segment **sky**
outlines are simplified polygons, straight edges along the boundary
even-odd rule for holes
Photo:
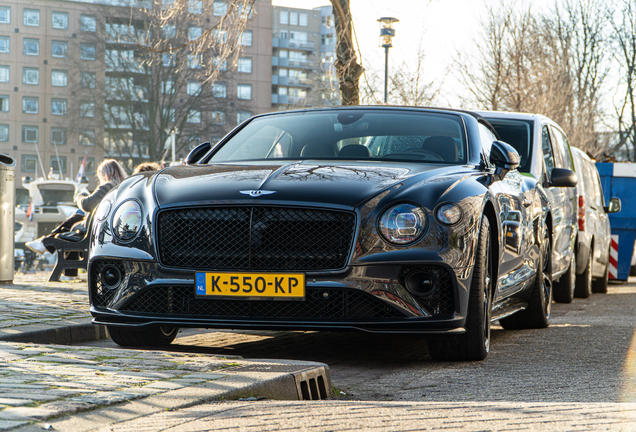
[[[374,69],[382,74],[384,66],[384,49],[379,47],[379,27],[378,18],[389,16],[401,20],[394,25],[396,33],[389,55],[390,69],[413,59],[421,42],[426,58],[424,65],[426,78],[430,80],[437,80],[442,86],[442,94],[447,95],[446,105],[459,107],[459,96],[468,96],[465,90],[453,76],[453,64],[457,51],[470,52],[475,46],[474,40],[479,37],[481,22],[489,4],[498,4],[498,0],[351,0],[351,10],[361,52],[363,66],[368,69]],[[272,0],[274,6],[285,6],[309,9],[320,6],[330,5],[329,0]],[[546,8],[554,4],[554,0],[531,0],[532,8]]]

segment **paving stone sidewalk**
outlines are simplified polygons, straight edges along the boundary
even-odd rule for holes
[[[187,407],[222,398],[229,399],[245,396],[265,396],[278,399],[298,399],[297,378],[319,368],[328,376],[328,367],[322,363],[276,360],[247,360],[237,356],[215,356],[199,354],[59,345],[59,341],[78,342],[61,331],[73,327],[93,330],[92,338],[96,338],[95,327],[90,322],[86,282],[81,280],[58,283],[45,283],[47,274],[17,275],[13,284],[0,285],[0,431],[24,427],[42,430],[51,419],[68,419],[80,412],[102,411],[105,407],[136,403],[140,407],[117,418],[130,419],[159,412]],[[10,342],[6,339],[23,340],[42,340],[47,343]],[[109,424],[109,419],[100,419],[93,427]],[[89,331],[78,335],[90,339]],[[64,430],[78,430],[73,427]]]

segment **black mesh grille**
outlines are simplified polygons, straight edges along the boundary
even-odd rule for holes
[[[135,296],[121,311],[130,312],[169,315],[217,317],[254,319],[259,318],[300,319],[337,319],[341,320],[356,319],[404,318],[403,314],[385,304],[371,295],[362,291],[330,288],[324,289],[307,288],[305,301],[259,301],[195,298],[193,287],[181,287],[159,286],[149,288]]]
[[[215,207],[211,208],[179,209],[164,211],[159,214],[158,246],[161,263],[167,266],[191,269],[315,271],[343,269],[346,265],[355,231],[355,216],[351,213],[332,211],[278,207]]]
[[[107,288],[102,279],[102,271],[108,266],[113,266],[120,270],[122,281],[126,275],[123,263],[120,261],[100,260],[94,262],[91,266],[91,288],[92,304],[97,307],[105,307],[109,305],[118,291],[116,287]]]
[[[426,271],[436,276],[436,286],[431,294],[424,296],[413,296],[419,305],[432,315],[436,316],[443,315],[450,315],[454,313],[455,309],[453,281],[452,277],[448,270],[444,268],[435,266],[407,266],[403,267],[398,279],[401,285],[405,286],[405,279],[411,272],[418,271]]]

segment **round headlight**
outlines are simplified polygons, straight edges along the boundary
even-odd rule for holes
[[[106,199],[101,202],[97,209],[97,210],[95,214],[96,219],[101,222],[107,218],[112,208],[112,201],[108,199]]]
[[[436,212],[436,217],[439,222],[446,225],[452,225],[457,223],[461,220],[462,216],[462,212],[461,208],[457,205],[452,203],[447,203],[439,206]]]
[[[142,225],[142,212],[140,204],[134,200],[129,200],[120,205],[117,209],[113,218],[113,232],[117,238],[123,241],[128,241],[134,238],[140,230]]]
[[[426,226],[426,216],[424,210],[417,206],[409,204],[400,204],[387,209],[380,218],[379,225],[379,231],[385,239],[392,243],[403,245],[411,243],[417,240],[424,233]]]

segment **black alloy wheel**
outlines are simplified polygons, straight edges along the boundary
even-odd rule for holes
[[[592,276],[593,254],[593,250],[594,249],[590,248],[589,255],[586,267],[582,273],[577,277],[576,282],[576,286],[574,296],[580,298],[587,298],[591,296],[592,292]]]
[[[106,326],[110,337],[117,345],[128,347],[154,346],[158,347],[170,345],[177,335],[180,328],[174,327],[152,327],[140,329],[133,329],[120,327]]]
[[[551,258],[552,249],[551,244],[551,238],[548,229],[544,226],[543,230],[544,232],[543,240],[539,246],[540,253],[537,262],[537,269],[541,269],[537,274],[534,281],[527,308],[508,317],[500,319],[499,321],[503,328],[508,330],[521,329],[546,328],[549,326],[551,318],[551,308],[553,291],[551,277],[552,273]]]
[[[493,285],[493,270],[490,223],[487,217],[483,215],[482,220],[469,296],[468,310],[465,327],[466,333],[456,336],[440,339],[432,339],[428,341],[429,353],[434,360],[457,361],[473,361],[485,359],[490,349],[492,293]]]
[[[571,257],[571,261],[568,269],[554,285],[554,300],[559,303],[571,303],[573,299],[576,286],[576,255],[574,250],[572,250]]]
[[[606,264],[604,272],[602,276],[595,279],[592,283],[592,293],[600,293],[604,294],[607,293],[608,284],[609,261],[611,250],[608,253],[608,263]]]

